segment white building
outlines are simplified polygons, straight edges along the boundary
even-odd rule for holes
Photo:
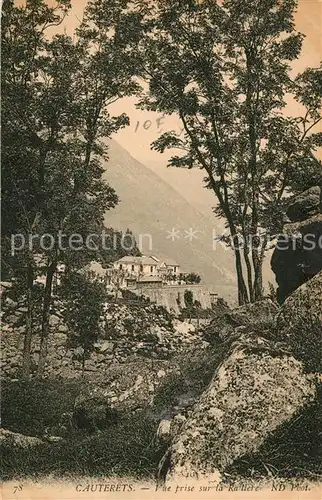
[[[175,261],[171,259],[167,259],[166,261],[163,261],[159,263],[159,272],[163,273],[164,272],[168,273],[166,274],[179,275],[180,273],[180,267]]]
[[[180,274],[180,266],[173,260],[169,259],[161,261],[161,260],[154,256],[146,256],[126,256],[114,262],[114,268],[123,272],[126,277],[138,278],[152,276],[164,278],[173,274],[178,275]]]

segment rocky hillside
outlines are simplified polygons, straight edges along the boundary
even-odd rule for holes
[[[85,364],[85,374],[95,379],[112,365],[127,362],[129,357],[144,357],[150,359],[168,359],[192,345],[200,348],[207,344],[190,324],[177,320],[164,309],[146,301],[130,301],[120,300],[116,302],[106,303],[98,342],[94,345],[95,350]],[[69,340],[68,329],[63,321],[60,301],[55,301],[50,318],[50,330],[46,376],[57,376],[71,378],[80,377],[82,373],[82,365],[81,361],[83,352],[81,347],[71,347]],[[18,375],[21,364],[24,335],[26,329],[25,322],[26,309],[23,301],[19,304],[8,297],[3,299],[2,338],[2,355],[1,375],[8,376]],[[39,351],[39,337],[35,335],[33,341],[33,359],[36,364]]]
[[[321,420],[316,418],[316,410],[322,406],[321,395],[322,303],[322,250],[318,243],[321,233],[321,207],[320,188],[313,188],[294,199],[288,210],[288,215],[294,222],[285,226],[284,248],[276,248],[272,262],[279,286],[278,297],[283,304],[281,309],[270,301],[240,307],[231,311],[222,311],[205,330],[205,338],[216,348],[222,348],[222,356],[214,370],[212,380],[189,411],[171,420],[168,430],[170,445],[159,465],[159,481],[185,482],[187,477],[199,477],[217,482],[224,481],[232,469],[248,463],[249,469],[259,461],[267,460],[274,470],[287,462],[285,451],[276,454],[276,449],[285,450],[285,435],[291,440],[287,447],[293,447],[298,438],[298,422],[301,422],[301,433],[307,461],[314,461],[320,453],[317,447],[321,437]],[[310,234],[316,237],[315,245],[305,249],[305,235]],[[317,473],[322,472],[317,464]],[[297,454],[302,453],[298,447]]]
[[[5,359],[2,368],[5,390],[5,425],[8,431],[1,434],[3,445],[13,462],[5,463],[7,477],[14,478],[17,470],[65,473],[67,469],[81,475],[85,469],[88,475],[107,473],[120,466],[123,473],[146,474],[146,466],[153,475],[157,469],[158,484],[187,484],[197,478],[224,489],[233,477],[256,481],[260,477],[285,479],[318,481],[321,477],[320,456],[322,400],[321,372],[322,326],[322,271],[313,266],[305,268],[300,281],[295,283],[281,264],[283,255],[281,250],[274,256],[279,286],[285,293],[282,305],[271,299],[235,308],[219,307],[210,325],[197,332],[188,324],[177,321],[163,309],[145,302],[135,304],[123,302],[106,304],[100,337],[83,373],[79,357],[83,354],[69,345],[67,332],[57,302],[50,318],[51,331],[45,384],[59,384],[59,390],[41,386],[33,387],[34,381],[11,380],[18,375],[21,362],[26,307],[7,298],[4,302],[4,328],[3,343]],[[287,249],[299,264],[316,262],[315,257],[322,254],[314,249],[304,252],[296,246]],[[50,415],[62,394],[60,389],[68,379],[78,383],[52,419]],[[39,454],[24,455],[25,439],[18,434],[22,432],[41,439],[36,445]],[[302,203],[300,223],[314,228],[319,215],[304,211]],[[40,390],[45,403],[52,402],[46,413],[39,415],[37,399]],[[38,341],[34,337],[33,356],[38,357]],[[33,411],[37,414],[37,422],[33,418]]]

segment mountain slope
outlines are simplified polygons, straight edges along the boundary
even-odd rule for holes
[[[211,219],[211,223],[223,229],[225,225],[224,219],[216,219],[213,213],[213,207],[217,205],[217,200],[213,191],[204,187],[204,180],[205,174],[203,170],[196,168],[191,169],[183,168],[167,167],[167,160],[162,161],[150,161],[145,165],[154,172],[177,191],[192,205],[200,212],[207,217]]]
[[[216,224],[216,219],[212,220],[197,210],[182,196],[174,189],[148,168],[133,158],[127,151],[114,141],[110,141],[109,158],[104,176],[111,186],[114,187],[120,199],[119,205],[113,210],[106,213],[105,224],[121,230],[131,229],[136,237],[142,253],[151,254],[162,257],[169,257],[177,261],[184,271],[193,271],[200,274],[203,282],[209,286],[213,291],[227,298],[234,298],[235,292],[234,262],[232,253],[221,244],[217,242],[213,249],[213,235],[222,233]],[[174,242],[170,236],[173,230],[180,231],[174,235]]]
[[[205,188],[203,180],[205,174],[201,170],[196,168],[192,169],[176,168],[166,168],[167,161],[159,162],[154,161],[146,164],[148,168],[154,172],[166,182],[169,184],[197,210],[203,214],[208,220],[212,227],[214,223],[220,232],[225,230],[225,220],[216,218],[213,213],[213,209],[218,203],[214,194],[211,190]],[[268,291],[268,283],[276,284],[275,276],[271,269],[270,262],[273,250],[266,251],[266,253],[263,265],[263,282],[265,290]],[[244,268],[246,278],[246,267],[245,270]]]

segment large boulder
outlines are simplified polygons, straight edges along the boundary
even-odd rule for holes
[[[114,363],[106,370],[97,375],[94,380],[87,380],[76,400],[73,415],[73,422],[76,427],[91,432],[103,429],[115,424],[121,414],[133,413],[140,409],[152,406],[156,388],[160,385],[167,374],[177,370],[175,365],[166,360],[151,360],[144,358],[134,358],[122,364]]]
[[[277,319],[277,331],[280,339],[287,342],[291,347],[296,358],[303,361],[307,370],[315,372],[316,371],[322,372],[322,271],[320,273],[304,284],[293,293],[285,302]]]
[[[286,213],[290,220],[294,222],[303,221],[321,212],[321,189],[318,185],[309,189],[298,195],[294,198],[292,202],[289,206]]]
[[[275,430],[292,419],[307,403],[314,400],[316,392],[314,376],[304,373],[301,363],[282,349],[270,345],[268,341],[259,337],[239,339],[230,354],[218,368],[211,382],[195,405],[189,416],[180,427],[169,448],[159,465],[159,480],[183,482],[189,477],[199,477],[210,480],[220,480],[221,475],[229,465],[245,455],[256,453]]]
[[[304,283],[310,279],[322,270],[322,219],[320,199],[320,187],[312,188],[296,198],[290,206],[287,213],[293,222],[285,224],[283,230],[283,234],[279,236],[278,241],[271,260],[271,265],[272,269],[275,274],[278,285],[278,300],[281,305],[288,296]]]
[[[32,448],[44,444],[42,440],[36,437],[32,436],[28,436],[5,429],[1,428],[0,431],[0,446],[7,446],[24,449],[28,448]]]

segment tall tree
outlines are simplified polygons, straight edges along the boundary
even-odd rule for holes
[[[286,188],[290,186],[290,159],[305,157],[310,149],[312,168],[316,171],[320,166],[313,154],[319,138],[309,144],[300,138],[298,127],[291,118],[284,118],[282,113],[287,93],[293,92],[294,98],[299,98],[290,75],[291,62],[300,55],[303,36],[294,29],[295,0],[253,0],[246,2],[239,0],[225,0],[219,3],[212,0],[157,0],[149,5],[143,0],[140,7],[145,9],[145,27],[147,34],[141,44],[142,74],[149,83],[149,90],[139,103],[141,107],[167,114],[177,114],[182,123],[184,135],[167,131],[152,144],[155,149],[163,153],[165,149],[178,148],[181,153],[172,157],[169,164],[173,166],[191,168],[195,166],[204,169],[206,186],[213,190],[218,200],[217,215],[226,219],[230,235],[228,242],[234,249],[238,287],[239,304],[260,299],[262,295],[262,265],[269,238],[267,230],[268,217],[272,220],[272,208],[277,209],[276,200],[280,203],[286,190],[271,181],[278,175]],[[270,192],[267,198],[265,189],[269,186]],[[244,264],[248,278],[244,277]]]
[[[15,7],[13,0],[4,0],[2,8],[2,42],[1,46],[2,62],[2,165],[3,181],[2,185],[3,207],[3,223],[2,232],[5,254],[2,259],[7,265],[5,272],[10,278],[19,273],[26,286],[25,290],[27,298],[28,314],[24,350],[23,375],[28,377],[30,369],[30,359],[31,339],[33,328],[33,286],[36,270],[35,256],[28,244],[18,257],[10,256],[10,239],[14,233],[27,240],[37,231],[44,201],[43,192],[45,161],[52,144],[53,134],[46,136],[41,133],[43,125],[39,115],[39,92],[41,85],[41,54],[46,44],[45,34],[48,29],[61,23],[65,16],[69,7],[69,1],[58,1],[56,7],[50,8],[43,2],[29,0],[25,7]]]
[[[70,6],[69,0],[57,0],[56,7],[48,7],[44,0],[27,0],[25,7],[15,7],[13,1],[6,0],[3,7],[2,44],[3,66],[4,146],[3,162],[4,166],[5,224],[4,237],[8,239],[13,234],[19,233],[33,244],[24,249],[24,264],[28,286],[31,292],[39,261],[45,268],[46,281],[44,291],[42,318],[40,330],[41,346],[37,376],[42,377],[46,360],[53,279],[58,263],[71,261],[81,267],[97,255],[96,246],[83,243],[91,233],[99,234],[103,229],[103,219],[105,211],[115,206],[118,200],[115,192],[102,178],[103,171],[102,160],[107,158],[107,149],[102,140],[129,123],[126,114],[114,117],[109,114],[109,106],[118,99],[137,92],[138,86],[133,79],[135,68],[123,38],[126,27],[122,22],[127,2],[113,2],[104,17],[104,25],[97,25],[100,2],[90,2],[84,17],[73,39],[65,35],[47,36],[47,29],[61,23]],[[25,351],[24,374],[28,377],[32,328],[32,315],[31,311]],[[71,248],[70,239],[76,234],[79,248]],[[16,264],[22,258],[10,260],[11,270],[15,274]],[[28,306],[32,311],[32,300]]]

